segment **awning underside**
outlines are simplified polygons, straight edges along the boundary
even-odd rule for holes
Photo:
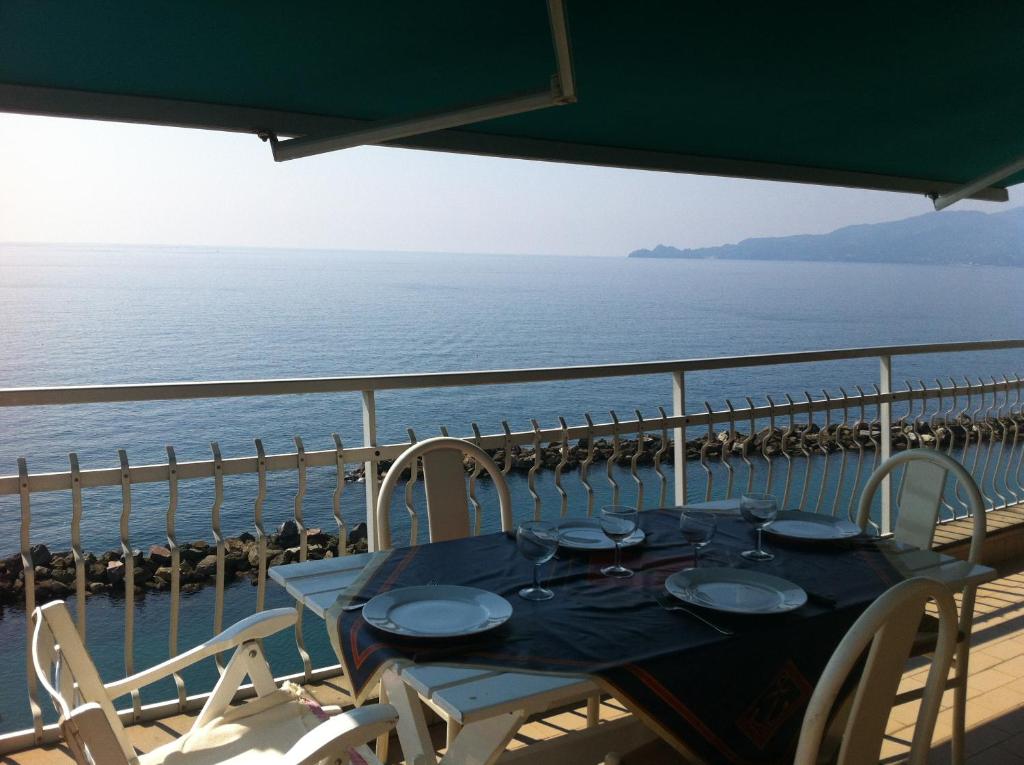
[[[788,5],[566,0],[578,103],[395,141],[395,145],[540,159],[937,193],[984,175],[1024,155],[1024,3],[896,3]],[[317,3],[96,0],[0,0],[0,110],[294,135],[339,132],[370,121],[394,119],[492,101],[545,88],[557,68],[544,0],[408,0],[367,3]],[[993,187],[978,196],[1005,199],[1005,192]],[[1001,188],[1024,180],[1024,172],[996,184]]]

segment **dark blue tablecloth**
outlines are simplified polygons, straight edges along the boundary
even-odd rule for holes
[[[393,588],[429,582],[473,586],[503,595],[514,605],[514,616],[498,629],[472,638],[429,640],[399,638],[370,627],[357,611],[340,613],[338,627],[341,661],[358,695],[388,661],[400,658],[522,670],[592,675],[669,740],[711,762],[752,763],[783,761],[792,757],[804,711],[816,681],[840,639],[868,604],[901,578],[882,553],[870,547],[774,546],[776,560],[765,563],[743,562],[741,566],[775,574],[836,600],[834,604],[816,600],[789,614],[770,616],[729,616],[708,611],[708,615],[736,632],[727,638],[686,613],[667,611],[654,601],[668,575],[692,564],[691,549],[678,534],[678,511],[654,510],[640,514],[647,542],[623,553],[624,562],[638,573],[632,579],[608,579],[598,570],[610,561],[610,553],[562,553],[542,569],[545,583],[557,593],[553,600],[528,603],[515,593],[531,579],[531,565],[518,554],[514,540],[502,533],[393,550],[369,567],[359,585],[358,597],[368,597]],[[753,545],[752,527],[737,517],[722,518],[712,546],[737,552]]]

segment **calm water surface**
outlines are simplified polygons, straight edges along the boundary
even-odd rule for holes
[[[0,387],[318,376],[623,362],[871,345],[1024,337],[1024,270],[817,263],[646,260],[377,253],[0,245]],[[354,446],[362,439],[358,395],[325,395],[0,410],[0,474],[16,473],[16,457],[27,456],[31,471],[67,470],[67,452],[77,451],[83,468],[116,466],[116,449],[125,448],[133,464],[162,461],[166,444],[174,445],[179,460],[209,458],[211,441],[218,441],[225,457],[252,453],[252,438],[261,437],[269,452],[288,451],[297,433],[309,450],[333,448],[332,431]],[[588,410],[598,419],[614,408],[627,418],[638,408],[650,417],[672,402],[669,378],[655,377],[380,394],[377,400],[381,439],[400,440],[410,426],[423,438],[446,424],[453,434],[469,434],[472,420],[493,433],[506,418],[514,429],[528,428],[531,417],[550,427],[560,414],[577,423]],[[689,374],[687,394],[693,408],[708,399],[866,385],[878,379],[876,361],[864,361]],[[1019,352],[898,359],[896,379],[1012,374],[1024,370]],[[90,644],[107,678],[121,672],[121,605],[97,596],[89,600]],[[87,493],[82,535],[85,546],[97,552],[116,547],[120,491]],[[131,537],[140,548],[163,539],[166,492],[150,486],[136,488]],[[33,537],[67,549],[70,506],[65,496],[34,496]],[[20,646],[17,660],[0,667],[0,730],[26,725]],[[183,485],[178,515],[179,539],[209,538],[209,488]],[[140,640],[135,659],[140,666],[159,659],[166,648],[166,601],[151,596],[138,606],[137,622],[161,639]],[[222,522],[227,535],[250,529],[255,481],[228,482]],[[181,645],[186,647],[211,634],[212,589],[185,598]],[[305,511],[308,525],[332,528],[329,475],[312,476]],[[295,477],[272,476],[266,516],[268,528],[291,516]],[[16,552],[19,506],[11,497],[0,497],[0,557]],[[251,610],[255,589],[241,583],[230,590],[226,622]],[[10,609],[0,617],[0,640],[21,646],[24,616]],[[330,652],[316,619],[307,615],[306,634],[315,660],[327,663]],[[358,522],[363,505],[360,486],[347,488],[344,509],[350,523]],[[295,650],[280,640],[274,666],[281,671],[296,667]],[[214,676],[208,666],[195,671],[190,693]]]

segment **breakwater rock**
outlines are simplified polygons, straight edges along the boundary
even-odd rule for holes
[[[106,593],[115,596],[124,594],[129,561],[120,549],[99,554],[83,553],[79,562],[71,551],[52,552],[43,544],[35,544],[30,551],[36,605],[75,594],[80,561],[87,595]],[[132,554],[133,586],[136,596],[143,596],[149,591],[170,591],[173,574],[171,549],[162,545],[153,545],[146,551],[134,550]],[[179,579],[182,592],[191,592],[215,582],[218,563],[217,546],[203,539],[179,545]],[[260,562],[260,544],[253,534],[245,533],[222,540],[225,584],[245,578],[256,584]],[[268,567],[299,561],[301,557],[300,534],[295,521],[285,521],[277,532],[266,536],[264,556]],[[16,555],[0,560],[0,605],[24,605],[26,580],[22,556]],[[308,559],[332,558],[339,554],[339,537],[317,529],[308,529],[306,537]],[[345,543],[347,553],[366,552],[366,524],[359,524],[348,533]]]
[[[718,459],[745,455],[749,457],[811,456],[847,450],[874,450],[880,445],[882,433],[879,423],[832,423],[827,426],[811,423],[796,424],[791,428],[766,428],[756,431],[721,429],[685,442],[686,460]],[[670,438],[666,444],[659,435],[645,434],[640,438],[623,435],[616,446],[612,438],[595,438],[592,445],[586,438],[567,443],[553,442],[540,445],[539,464],[537,450],[531,446],[513,446],[508,455],[505,449],[486,449],[500,467],[509,466],[509,472],[526,473],[536,466],[541,470],[577,471],[592,452],[592,465],[612,460],[615,465],[630,466],[635,456],[638,466],[672,463],[676,446]],[[961,447],[968,443],[1024,439],[1024,415],[975,421],[965,419],[932,425],[926,422],[897,422],[890,427],[893,452],[921,446],[944,449]],[[361,468],[348,474],[348,480],[362,480],[365,474]],[[392,465],[391,461],[381,460],[378,468],[382,477]],[[472,471],[474,464],[467,459],[465,468]],[[402,474],[407,478],[410,472],[407,468]]]

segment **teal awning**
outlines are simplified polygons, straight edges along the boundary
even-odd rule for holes
[[[934,193],[971,181],[1024,155],[1024,4],[1011,2],[795,3],[699,3],[646,0],[565,0],[578,102],[403,139],[393,145],[479,154]],[[377,2],[293,2],[197,0],[0,0],[0,110],[295,136],[346,131],[371,122],[447,110],[546,88],[557,67],[544,0],[381,0]],[[1024,180],[1020,172],[977,196],[1005,200],[1004,186]]]

